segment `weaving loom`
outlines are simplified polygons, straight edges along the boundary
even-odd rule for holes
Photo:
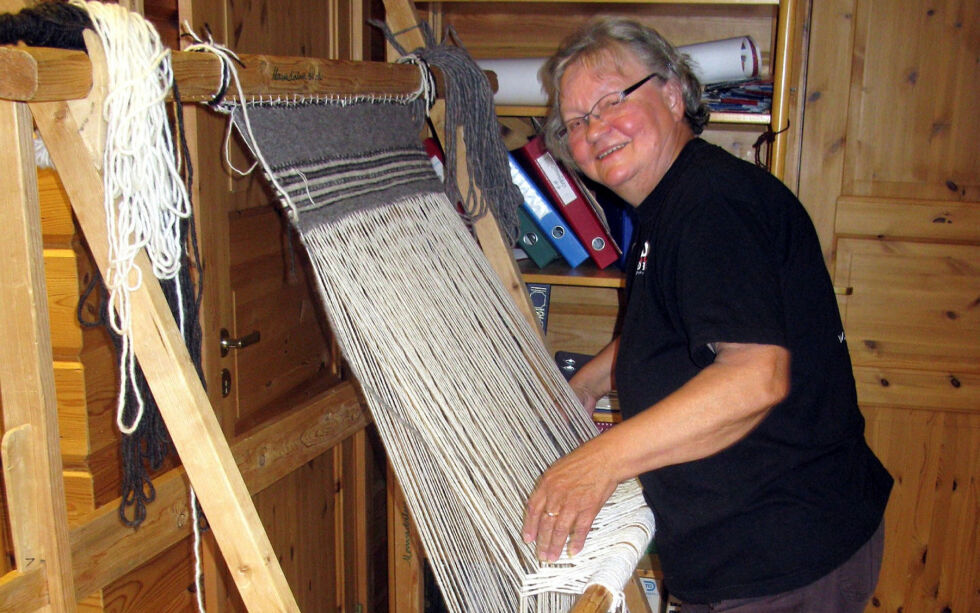
[[[600,513],[582,553],[552,565],[539,563],[520,535],[524,503],[541,471],[597,432],[536,335],[500,283],[442,188],[418,139],[422,118],[422,100],[388,102],[284,104],[260,103],[232,108],[235,124],[278,193],[313,262],[323,303],[344,355],[363,390],[421,534],[423,544],[451,611],[567,611],[588,585],[598,583],[619,594],[652,534],[652,517],[635,482],[622,484]]]
[[[496,211],[498,218],[517,218],[502,202],[486,202],[473,191],[518,204],[520,197],[507,177],[498,186],[494,178],[509,176],[484,76],[465,52],[431,43],[408,58],[422,69],[420,90],[406,96],[309,97],[220,103],[275,191],[306,248],[316,274],[319,293],[339,345],[365,395],[450,611],[567,611],[590,585],[603,586],[616,610],[627,610],[622,590],[653,534],[653,519],[636,481],[621,484],[598,515],[584,549],[572,560],[566,555],[554,565],[541,565],[520,535],[524,503],[541,471],[597,432],[531,327],[472,238],[452,203],[462,198],[465,213]],[[448,114],[466,129],[469,149],[491,168],[472,168],[480,184],[463,195],[452,179],[441,185],[419,141],[425,110],[431,107],[432,83],[427,67],[431,62],[442,70],[447,90]],[[203,43],[198,48],[223,57],[227,85],[238,81],[227,48]],[[449,143],[450,167],[458,151]]]
[[[614,609],[626,610],[621,591],[653,533],[653,519],[636,482],[622,483],[599,514],[582,553],[542,565],[520,535],[524,503],[541,471],[597,432],[526,319],[522,316],[446,195],[418,140],[427,102],[424,95],[386,96],[287,102],[225,103],[224,107],[270,181],[311,256],[323,304],[342,351],[366,396],[448,606],[454,611],[567,611],[590,584],[603,586],[614,595]],[[293,610],[279,568],[267,568],[271,550],[251,508],[241,502],[243,486],[184,351],[174,342],[173,323],[152,286],[134,292],[134,345],[192,482],[204,490],[201,506],[215,510],[212,523],[225,557],[246,561],[230,565],[244,576],[238,585],[248,605],[264,597],[262,583],[273,584],[276,610]],[[91,203],[103,195],[92,168],[76,162],[79,129],[61,102],[32,104],[40,131],[49,142],[79,219],[101,268],[109,259],[100,240],[105,233]],[[241,547],[224,548],[240,525],[249,537]],[[188,445],[203,438],[209,443],[203,451],[190,452]],[[208,484],[211,471],[222,477]]]

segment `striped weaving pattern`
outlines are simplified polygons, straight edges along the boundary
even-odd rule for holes
[[[310,103],[296,104],[255,103],[231,108],[231,115],[240,136],[270,182],[288,215],[301,232],[358,211],[372,208],[422,193],[443,193],[444,187],[434,171],[419,138],[424,119],[424,101],[348,103],[322,100]]]
[[[272,172],[301,213],[336,204],[348,199],[373,194],[382,194],[394,186],[409,184],[422,180],[430,179],[433,171],[431,163],[425,153],[417,148],[400,148],[400,149],[370,152],[360,156],[333,160],[321,160],[298,163],[272,168]]]

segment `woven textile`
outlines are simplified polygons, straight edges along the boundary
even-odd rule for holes
[[[565,611],[590,583],[600,583],[618,593],[652,535],[653,519],[636,482],[623,483],[598,516],[584,550],[573,559],[563,557],[557,564],[540,564],[521,536],[523,506],[540,472],[597,432],[531,327],[517,309],[444,192],[418,140],[421,116],[417,103],[323,104],[248,107],[249,127],[239,107],[231,114],[297,228],[315,269],[322,303],[341,349],[363,391],[402,488],[447,605],[453,611]]]
[[[370,208],[418,193],[441,191],[441,187],[418,137],[424,119],[422,101],[412,103],[378,104],[252,104],[247,109],[250,126],[246,126],[241,107],[234,107],[233,119],[254,155],[259,150],[265,163],[263,169],[278,192],[284,206],[300,230],[313,227],[354,210]],[[254,141],[248,136],[250,127]]]

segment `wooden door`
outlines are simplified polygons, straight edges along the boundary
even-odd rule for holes
[[[834,276],[870,443],[896,481],[886,513],[885,561],[870,610],[941,611],[980,610],[980,574],[977,479],[980,474],[980,156],[980,117],[973,108],[980,92],[976,42],[980,39],[980,5],[971,0],[823,0],[813,3],[800,175],[800,196],[814,218]]]

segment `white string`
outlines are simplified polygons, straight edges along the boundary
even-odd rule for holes
[[[137,254],[145,248],[155,276],[161,279],[174,279],[180,270],[182,253],[180,221],[189,217],[191,211],[189,198],[174,159],[174,149],[164,104],[172,79],[169,50],[163,46],[155,29],[140,16],[118,5],[72,0],[72,4],[86,10],[105,51],[108,75],[108,93],[102,110],[107,126],[103,172],[105,196],[104,206],[108,230],[109,263],[105,282],[109,296],[109,325],[121,337],[120,364],[121,381],[117,401],[117,425],[122,433],[131,434],[138,426],[144,412],[144,400],[135,388],[136,361],[131,342],[132,320],[130,296],[142,283],[141,272],[134,262]],[[129,424],[123,423],[126,392],[130,387],[136,393],[137,413]]]
[[[195,591],[197,605],[199,613],[205,613],[205,609],[203,597],[203,575],[201,555],[201,533],[199,523],[200,519],[199,517],[196,493],[193,486],[189,486],[189,494],[191,510],[193,537],[194,569]]]
[[[234,86],[240,100],[246,100],[238,74],[236,62],[240,62],[240,58],[235,53],[225,46],[215,42],[209,33],[208,39],[204,40],[191,30],[186,21],[184,25],[185,32],[195,40],[194,44],[188,46],[185,50],[207,52],[216,55],[222,62],[223,72]],[[237,106],[223,104],[212,107],[217,110],[230,114],[226,132],[224,145],[225,153],[225,161],[230,169],[242,176],[249,174],[260,164],[268,168],[268,164],[260,151],[250,147],[250,151],[256,161],[248,170],[243,172],[234,166],[230,158],[230,138],[233,122],[230,116],[231,110]],[[248,114],[245,109],[246,104],[240,105],[247,135],[246,142],[256,142]],[[295,220],[297,214],[295,205],[287,198],[287,214]],[[279,192],[285,194],[285,190],[271,174],[268,178]]]
[[[54,166],[53,162],[42,138],[35,136],[33,140],[35,156],[35,163],[38,168],[53,168]]]
[[[418,89],[410,96],[413,100],[421,96],[426,102],[426,108],[431,108],[436,96],[436,86],[433,75],[426,62],[416,54],[408,54],[398,58],[395,63],[409,63],[417,66],[420,71],[420,83]]]
[[[528,322],[519,312],[444,194],[432,194],[348,215],[301,234],[318,275],[318,287],[338,342],[365,395],[450,611],[566,611],[589,584],[602,584],[615,595],[614,610],[625,610],[622,591],[653,533],[653,517],[635,480],[620,485],[597,517],[582,552],[570,559],[565,552],[556,564],[539,564],[532,547],[524,543],[520,532],[524,503],[542,470],[597,432]]]

